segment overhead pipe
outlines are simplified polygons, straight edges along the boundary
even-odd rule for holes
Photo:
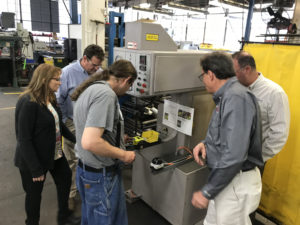
[[[19,0],[20,16],[20,23],[23,23],[22,14],[22,4],[21,0]]]
[[[248,13],[247,20],[246,28],[245,32],[244,41],[248,42],[250,37],[251,28],[251,24],[253,15],[254,5],[254,0],[250,0],[249,3]]]
[[[52,0],[49,0],[49,7],[50,21],[50,32],[55,32],[53,30],[53,26],[52,13],[52,9],[51,4],[52,6],[51,1]]]
[[[70,0],[69,3],[70,12],[71,16],[71,23],[74,24],[78,24],[78,11],[77,0]]]

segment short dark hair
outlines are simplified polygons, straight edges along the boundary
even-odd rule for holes
[[[89,86],[97,81],[101,81],[102,80],[106,81],[109,80],[110,76],[114,76],[117,78],[126,78],[131,77],[129,81],[130,85],[134,82],[137,77],[137,72],[135,68],[131,62],[130,61],[121,59],[122,60],[115,61],[109,68],[102,71],[97,72],[91,76],[78,86],[72,94],[70,98],[74,101],[76,101],[79,97]]]
[[[243,51],[239,51],[232,54],[232,58],[237,60],[238,64],[241,67],[239,68],[244,68],[244,67],[249,65],[251,68],[256,70],[256,64],[254,59],[252,55],[247,52]]]
[[[104,53],[103,49],[100,46],[93,44],[89,45],[85,48],[85,49],[83,53],[83,55],[88,56],[86,57],[90,59],[94,56],[100,60],[103,61],[104,59]]]
[[[232,60],[228,54],[221,52],[214,52],[203,56],[205,57],[201,59],[200,64],[203,69],[203,71],[207,73],[208,71],[209,70],[213,72],[218,79],[225,79],[236,76],[235,75],[235,74]]]

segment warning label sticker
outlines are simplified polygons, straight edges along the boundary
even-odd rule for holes
[[[155,34],[146,34],[146,40],[149,41],[158,41],[159,39],[159,35]]]
[[[135,42],[127,42],[127,48],[130,49],[137,49],[137,43]]]

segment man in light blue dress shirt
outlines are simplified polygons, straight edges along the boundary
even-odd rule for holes
[[[104,59],[104,53],[103,49],[99,45],[91,44],[85,48],[82,58],[71,64],[63,68],[61,78],[61,85],[59,89],[56,94],[57,100],[59,105],[62,112],[62,117],[63,121],[70,131],[75,135],[75,129],[73,121],[73,104],[70,98],[70,96],[76,88],[92,74],[99,70],[102,63]],[[70,193],[69,205],[70,209],[75,209],[76,203],[75,199],[77,191],[75,181],[75,177],[77,162],[77,158],[74,151],[74,144],[65,139],[64,138],[64,143],[63,150],[72,171],[72,183]]]

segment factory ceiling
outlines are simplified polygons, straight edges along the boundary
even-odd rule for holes
[[[213,4],[210,3],[216,0],[108,0],[114,7],[123,6],[126,8],[131,7],[135,9],[145,9],[141,5],[142,3],[146,3],[151,6],[148,6],[148,10],[156,10],[167,11],[161,6],[166,5],[171,7],[184,9],[197,11],[202,12],[207,12],[207,9],[213,7],[217,7]],[[264,4],[269,3],[274,7],[281,7],[288,8],[293,7],[295,0],[254,0],[256,5]],[[223,3],[242,8],[248,8],[249,0],[218,0],[218,2]]]

